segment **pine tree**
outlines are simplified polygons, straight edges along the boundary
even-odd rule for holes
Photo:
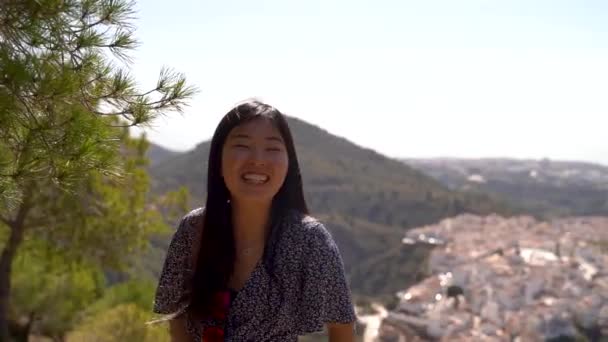
[[[134,3],[126,0],[0,0],[0,236],[4,236],[0,259],[0,340],[9,341],[8,315],[13,261],[29,232],[42,232],[49,246],[75,257],[87,257],[85,247],[99,244],[92,259],[110,263],[117,262],[105,248],[132,248],[141,239],[143,228],[133,238],[117,235],[113,244],[111,240],[95,240],[108,237],[110,233],[126,234],[126,230],[116,228],[124,217],[130,217],[133,224],[123,226],[132,228],[148,222],[145,218],[153,214],[145,209],[146,175],[138,166],[139,158],[129,158],[145,150],[145,143],[129,137],[129,127],[147,125],[158,116],[174,111],[182,111],[195,89],[187,85],[184,76],[163,68],[157,83],[151,90],[139,91],[135,81],[129,73],[129,52],[139,44],[134,37]],[[111,212],[117,208],[123,208],[119,213]]]

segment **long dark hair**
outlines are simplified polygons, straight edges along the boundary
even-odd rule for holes
[[[271,221],[275,223],[286,217],[289,211],[294,210],[302,214],[308,214],[308,209],[305,201],[301,174],[292,135],[284,115],[274,107],[256,100],[252,100],[238,105],[228,112],[219,123],[212,138],[209,155],[207,183],[207,196],[205,208],[204,224],[196,266],[192,282],[192,295],[190,301],[190,312],[199,317],[209,314],[211,298],[215,291],[226,289],[229,278],[233,272],[235,259],[235,246],[231,216],[231,206],[229,202],[230,195],[221,173],[222,149],[228,135],[232,129],[251,120],[261,117],[269,119],[277,128],[280,133],[285,145],[289,161],[287,174],[283,184],[272,200]]]

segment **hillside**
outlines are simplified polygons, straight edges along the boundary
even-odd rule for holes
[[[151,165],[155,165],[160,163],[171,158],[172,157],[180,154],[180,152],[170,150],[166,148],[156,144],[151,143],[147,151],[147,156],[151,162]]]
[[[390,159],[374,151],[360,147],[342,138],[332,135],[324,130],[294,118],[289,118],[289,123],[293,133],[304,180],[307,200],[314,213],[334,212],[391,226],[405,228],[423,225],[434,222],[444,217],[466,212],[478,213],[505,212],[505,207],[495,203],[483,195],[457,192],[450,190],[439,182],[396,160]],[[209,142],[203,142],[190,151],[178,155],[157,164],[151,170],[154,191],[161,192],[174,189],[183,185],[187,186],[198,203],[202,203],[205,192],[206,173]]]
[[[405,159],[405,163],[431,176],[453,190],[482,192],[500,196],[529,210],[538,216],[547,218],[554,217],[592,215],[608,215],[608,167],[589,163],[542,160],[488,159]]]
[[[480,214],[498,213],[509,214],[509,209],[484,195],[466,194],[452,191],[435,180],[397,161],[385,157],[371,150],[359,147],[344,139],[297,119],[289,118],[289,123],[293,133],[304,180],[307,201],[314,215],[322,218],[334,236],[343,254],[348,273],[352,280],[353,290],[359,294],[376,296],[391,293],[419,279],[419,272],[424,253],[408,249],[400,243],[405,229],[433,223],[447,217],[466,212]],[[202,206],[205,192],[206,172],[209,142],[203,142],[191,151],[173,157],[151,168],[154,190],[159,194],[183,185],[189,188],[194,197],[193,206]]]

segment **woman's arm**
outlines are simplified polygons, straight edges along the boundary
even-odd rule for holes
[[[355,342],[354,327],[352,323],[345,324],[333,323],[328,323],[327,327],[329,334],[329,342]]]
[[[303,311],[300,318],[308,329],[317,329],[325,326],[330,342],[355,342],[355,329],[356,315],[344,269],[342,259],[337,246],[328,230],[318,220],[315,225],[310,227],[307,233],[307,242],[304,257],[302,296],[306,300],[302,305]]]
[[[169,330],[172,342],[193,342],[187,330],[185,310],[188,305],[190,288],[189,283],[196,264],[200,242],[204,212],[200,209],[196,209],[184,216],[181,220],[171,240],[166,256],[156,291],[153,312],[166,315],[155,322],[169,324]]]
[[[181,315],[169,321],[169,327],[171,342],[194,342],[191,336],[188,334],[185,319],[183,315]]]

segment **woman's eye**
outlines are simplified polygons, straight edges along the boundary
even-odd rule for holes
[[[274,147],[267,148],[267,151],[276,152],[280,152],[281,150],[281,148],[275,147]]]
[[[240,144],[235,144],[234,147],[241,148],[249,148],[249,147],[248,145]]]

